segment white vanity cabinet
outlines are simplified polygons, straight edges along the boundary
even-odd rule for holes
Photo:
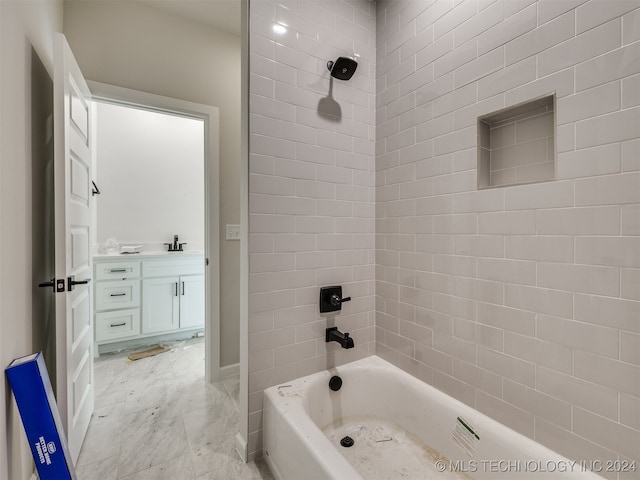
[[[114,256],[94,257],[96,283],[94,288],[96,328],[96,342],[99,344],[176,332],[204,327],[205,313],[204,258],[202,254],[148,254],[132,257],[118,256],[115,263]]]

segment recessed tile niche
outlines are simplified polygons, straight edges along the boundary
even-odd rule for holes
[[[551,95],[492,113],[478,118],[478,189],[488,188],[553,180],[555,176],[555,117],[554,112],[555,96]]]

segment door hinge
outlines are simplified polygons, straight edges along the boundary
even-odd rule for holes
[[[209,264],[209,259],[207,258],[205,258],[205,265],[208,266]]]

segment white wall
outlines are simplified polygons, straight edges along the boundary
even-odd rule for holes
[[[240,38],[164,12],[139,2],[113,1],[105,2],[65,1],[64,16],[64,32],[86,79],[218,107],[220,112],[220,257],[221,279],[220,287],[221,333],[221,367],[239,362],[239,241],[225,241],[225,224],[238,224],[240,219]]]
[[[110,237],[116,238],[120,244],[146,244],[151,248],[159,246],[164,249],[163,243],[173,241],[173,235],[178,233],[180,242],[187,242],[186,249],[204,249],[204,122],[200,120],[96,101],[96,138],[95,145],[97,158],[95,176],[101,194],[95,198],[97,205],[97,228],[96,243],[103,244]]]
[[[249,207],[250,211],[249,306],[249,428],[248,449],[250,458],[261,452],[262,391],[265,387],[373,354],[374,264],[374,193],[375,3],[364,0],[341,2],[302,0],[296,2],[250,1],[250,110]],[[343,295],[353,297],[336,316],[320,315],[318,303],[320,286],[343,285]],[[359,54],[356,75],[349,81],[331,80],[326,61]],[[325,342],[325,328],[334,324],[352,335],[356,348],[347,350]]]
[[[33,121],[41,121],[38,111],[51,112],[52,105],[32,105],[32,98],[48,97],[51,87],[45,78],[44,92],[31,91],[42,87],[39,80],[32,82],[33,68],[39,68],[38,55],[51,76],[53,71],[53,32],[62,29],[62,3],[50,1],[12,2],[2,1],[0,5],[0,247],[0,358],[3,369],[14,358],[28,354],[42,347],[41,332],[37,331],[43,323],[37,312],[42,312],[40,292],[35,288],[33,274],[41,266],[33,264],[34,250],[38,250],[40,239],[34,235],[34,222],[45,222],[44,213],[33,209],[38,193],[32,190],[33,168],[42,168],[32,156],[32,151],[38,151],[45,140],[42,125],[32,125]],[[32,460],[23,432],[23,428],[6,382],[0,383],[0,480],[18,480],[31,478]]]
[[[640,2],[617,0],[490,0],[388,1],[378,1],[377,194],[376,353],[510,427],[575,460],[640,459],[640,189],[640,27]],[[556,135],[557,165],[554,181],[477,191],[476,117],[550,93],[556,93]]]

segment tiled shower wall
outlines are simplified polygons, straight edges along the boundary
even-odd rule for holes
[[[262,391],[266,387],[373,354],[374,346],[375,109],[375,3],[366,0],[250,0],[250,198],[249,429],[248,450],[251,459],[261,448]],[[340,315],[326,317],[319,314],[319,287],[327,285],[343,285],[343,296],[352,296]],[[356,54],[358,63],[356,74],[350,81],[330,80],[327,61]],[[324,342],[325,328],[335,324],[343,331],[350,331],[356,346],[348,351]]]
[[[376,275],[376,351],[381,356],[510,427],[572,459],[640,459],[640,109],[640,2],[617,0],[379,0],[377,12]],[[557,163],[554,181],[476,191],[476,119],[481,115],[555,92]],[[601,472],[605,477],[616,478],[616,472]]]

